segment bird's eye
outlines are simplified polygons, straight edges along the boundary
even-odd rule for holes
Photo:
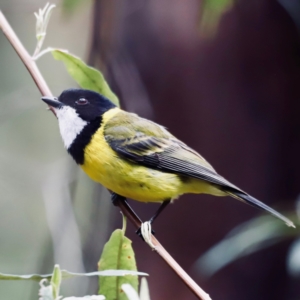
[[[79,98],[81,99],[78,99],[75,103],[79,105],[84,105],[88,104],[88,100],[84,98]]]

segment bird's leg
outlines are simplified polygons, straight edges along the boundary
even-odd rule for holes
[[[151,230],[151,225],[153,222],[171,201],[169,200],[163,202],[160,206],[156,212],[148,222],[146,222],[142,223],[142,222],[129,205],[125,197],[119,195],[115,193],[110,191],[111,193],[111,199],[113,204],[121,208],[122,206],[126,206],[127,208],[131,213],[129,217],[139,221],[140,223],[141,221],[141,226],[136,232],[142,239],[150,245],[153,250],[156,247],[152,244],[151,237],[151,233],[154,234],[154,230]]]
[[[153,216],[150,218],[149,223],[152,224],[153,224],[154,221],[161,213],[168,205],[171,201],[172,200],[167,200],[163,202]]]
[[[111,191],[110,190],[111,196],[112,204],[120,208],[122,212],[125,207],[129,214],[125,214],[136,226],[140,226],[144,223],[142,221],[139,217],[131,207],[128,203],[125,197],[122,196]],[[135,232],[143,239],[143,235],[141,233],[141,227]]]
[[[120,207],[122,211],[122,207],[120,206],[124,206],[126,207],[128,211],[130,211],[129,219],[131,218],[134,222],[134,219],[142,223],[141,219],[138,216],[128,203],[125,197],[124,197],[120,195],[110,191],[111,193],[111,200],[113,204],[114,205]],[[122,201],[123,205],[120,205]]]
[[[122,204],[126,206],[127,208],[131,213],[140,223],[142,225],[144,224],[140,219],[129,205],[127,201],[126,202],[126,198],[122,196],[111,191],[110,190],[111,196],[111,200],[113,204],[114,205],[121,208]],[[140,226],[140,228],[135,232],[145,241],[147,240],[144,238],[143,233]],[[150,233],[151,235],[151,230]],[[153,231],[152,233],[154,233]],[[151,228],[151,225],[150,226]]]
[[[150,219],[148,222],[145,222],[141,225],[148,226],[146,227],[150,228],[148,231],[152,233],[153,234],[155,234],[155,231],[151,229],[151,227],[154,221],[161,213],[167,206],[171,201],[172,200],[167,200],[163,202],[155,213]],[[142,229],[140,228],[135,232],[140,236],[144,238],[145,241],[144,235],[143,237],[142,233]]]
[[[113,192],[111,192],[111,200],[114,206],[120,206],[118,205],[119,201],[126,201],[126,198]]]

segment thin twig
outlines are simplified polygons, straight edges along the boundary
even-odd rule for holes
[[[36,84],[42,95],[47,96],[51,96],[52,94],[50,90],[36,65],[35,61],[34,61],[21,43],[16,35],[10,26],[2,12],[0,10],[0,27],[11,44],[25,65]],[[173,270],[182,280],[199,299],[206,300],[211,300],[208,294],[201,289],[195,282],[179,265],[163,247],[156,238],[152,234],[151,239],[155,247],[155,250],[161,257]],[[116,203],[120,208],[125,216],[130,220],[137,229],[141,227],[141,221],[128,204],[127,201],[121,200]],[[53,108],[51,109],[54,114]]]
[[[40,72],[35,62],[31,57],[22,44],[9,24],[2,12],[0,10],[0,27],[6,37],[9,41],[20,58],[29,72],[35,83],[38,88],[43,96],[53,96],[48,86]],[[53,108],[49,107],[51,111],[55,114]]]

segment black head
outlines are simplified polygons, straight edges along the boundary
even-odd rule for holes
[[[88,90],[80,89],[69,89],[62,92],[58,99],[56,98],[43,97],[42,99],[48,104],[56,109],[60,109],[66,106],[72,107],[81,118],[86,121],[91,121],[100,116],[107,111],[112,108],[116,107],[112,102],[105,97],[96,92]]]
[[[100,116],[104,113],[110,109],[116,106],[109,100],[103,96],[96,92],[88,90],[80,89],[69,89],[62,92],[58,99],[62,103],[69,106],[74,108],[78,114],[83,120],[90,121]]]

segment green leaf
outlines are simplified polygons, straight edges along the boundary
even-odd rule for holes
[[[62,279],[62,274],[59,265],[55,265],[50,284],[51,284],[52,287],[53,299],[58,299],[59,295],[60,287]]]
[[[110,100],[116,105],[119,106],[119,101],[117,97],[111,90],[104,77],[101,72],[87,65],[79,58],[65,51],[57,49],[51,51],[53,56],[56,60],[60,60],[64,62],[68,72],[74,80],[78,83],[81,88],[85,89],[92,90],[101,94]]]
[[[65,270],[61,270],[61,276],[62,280],[71,278],[76,277],[80,277],[101,276],[116,276],[135,275],[145,276],[149,275],[147,273],[128,270],[109,270],[101,271],[86,273],[78,273],[70,272]],[[39,281],[43,279],[51,279],[53,274],[36,274],[20,275],[8,274],[0,273],[0,280],[28,280]]]
[[[204,276],[211,276],[218,271],[235,260],[275,244],[287,238],[299,235],[299,225],[296,229],[288,227],[284,224],[272,216],[260,216],[262,217],[255,218],[236,227],[222,240],[201,256],[196,262],[194,267]],[[291,219],[297,221],[297,216],[291,216]]]
[[[233,5],[234,1],[235,0],[204,0],[203,3],[201,18],[200,24],[200,28],[203,33],[210,36],[215,34],[218,25],[221,18],[223,14],[230,10]]]
[[[98,266],[99,271],[110,269],[118,270],[123,269],[136,271],[137,270],[134,252],[131,245],[131,240],[124,236],[123,230],[117,228],[112,234],[109,240],[105,245]],[[137,276],[125,276],[123,277],[99,277],[99,283],[100,287],[99,290],[99,294],[104,295],[107,299],[122,300],[128,300],[121,287],[122,284],[129,283],[137,292],[138,286],[138,280]]]

